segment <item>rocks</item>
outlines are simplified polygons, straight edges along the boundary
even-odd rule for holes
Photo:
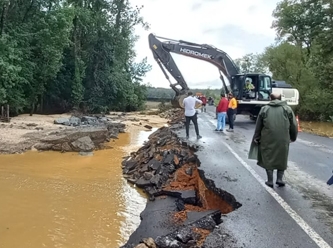
[[[146,244],[142,243],[136,246],[134,247],[137,248],[149,248]]]
[[[104,116],[84,116],[82,117],[72,116],[69,118],[59,118],[55,120],[54,119],[54,124],[69,126],[77,127],[78,126],[101,126],[105,125],[109,128],[107,129],[114,128],[120,129],[119,130],[119,132],[124,132],[124,128],[125,128],[124,124],[117,122],[112,122],[113,120],[112,118],[108,118]]]
[[[168,124],[170,124],[172,129],[178,129],[183,127],[185,122],[185,118],[184,111],[183,109],[171,109],[159,114],[160,117],[164,118],[169,119]]]
[[[70,125],[69,118],[59,118],[55,120],[54,119],[54,124],[66,125],[69,126]]]
[[[177,230],[171,232],[165,235],[158,236],[154,239],[149,237],[150,243],[148,244],[153,244],[156,246],[149,246],[145,241],[145,239],[142,240],[140,246],[134,246],[137,247],[147,247],[170,248],[197,248],[201,247],[205,240],[208,235],[214,230],[216,225],[220,223],[219,221],[215,221],[221,218],[221,213],[218,211],[209,211],[203,214],[192,221],[188,223],[184,226],[180,226]],[[221,242],[217,242],[213,247],[217,248],[224,247]],[[128,244],[123,247],[130,247]],[[144,244],[147,246],[142,246]]]
[[[37,150],[50,150],[66,152],[72,152],[89,153],[96,149],[103,148],[103,144],[110,141],[110,139],[117,139],[119,133],[125,133],[125,124],[118,122],[111,122],[111,119],[102,116],[85,116],[81,117],[73,116],[69,118],[59,118],[54,120],[54,124],[76,127],[65,131],[51,133],[34,146]]]
[[[143,243],[141,243],[134,247],[137,248],[157,248],[157,247],[153,239],[151,238],[145,238],[147,239],[143,239],[142,242]]]
[[[153,127],[149,125],[144,125],[144,127],[150,130],[152,130]]]
[[[35,123],[27,123],[26,126],[29,127],[36,127],[39,125]]]
[[[148,194],[152,195],[161,189],[161,187],[166,185],[169,179],[169,175],[173,173],[176,169],[181,167],[191,157],[196,155],[191,155],[191,149],[187,146],[183,146],[181,141],[174,132],[173,133],[169,127],[162,127],[156,131],[156,132],[149,136],[149,141],[128,159],[123,162],[123,173],[131,176],[126,179],[132,182],[134,181],[137,186],[143,188]]]
[[[146,247],[141,240],[149,235],[154,241],[158,248],[183,247],[201,247],[206,238],[221,222],[221,215],[233,211],[241,206],[231,194],[216,187],[213,181],[206,178],[203,171],[199,170],[200,162],[195,152],[200,148],[195,144],[180,139],[174,132],[175,126],[183,126],[182,120],[183,116],[182,110],[171,110],[164,116],[170,116],[174,119],[169,122],[174,124],[170,127],[162,127],[149,136],[148,140],[138,151],[133,153],[123,161],[122,166],[124,175],[127,180],[145,191],[149,198],[146,208],[141,215],[141,223],[137,230],[131,235],[129,241],[123,248],[132,247],[141,242],[140,247]],[[216,248],[224,246],[220,243],[216,243]]]
[[[80,138],[75,141],[71,143],[71,147],[72,147],[74,151],[83,152],[90,152],[94,150],[95,148],[95,146],[93,142],[89,136],[85,136],[81,138]]]
[[[121,131],[125,128],[125,124],[115,123],[106,123],[108,124],[92,127],[77,127],[73,129],[69,129],[64,131],[53,132],[48,135],[40,140],[39,142],[33,146],[38,150],[44,151],[49,150],[67,152],[91,152],[94,150],[102,147],[104,143],[110,141],[111,138],[117,138],[120,131]]]
[[[155,243],[153,239],[151,238],[147,238],[149,239],[143,239],[143,243],[147,245],[148,247],[149,248],[157,248]]]

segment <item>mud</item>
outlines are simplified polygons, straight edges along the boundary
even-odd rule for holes
[[[141,214],[141,223],[137,230],[132,234],[123,248],[142,247],[148,247],[143,245],[142,240],[150,237],[158,248],[175,247],[203,247],[206,239],[222,221],[221,218],[222,214],[227,214],[242,206],[233,195],[216,187],[213,181],[206,178],[204,172],[199,169],[200,162],[196,154],[198,146],[180,139],[173,131],[183,126],[183,112],[172,110],[171,116],[170,127],[162,127],[149,136],[149,140],[137,151],[123,161],[123,172],[126,179],[130,182],[143,189],[148,195],[150,200],[147,204],[146,208]],[[218,243],[216,247],[222,247],[223,243]]]
[[[300,119],[300,126],[302,131],[326,137],[333,138],[333,121],[331,120],[328,121],[330,122],[311,122],[301,121]]]

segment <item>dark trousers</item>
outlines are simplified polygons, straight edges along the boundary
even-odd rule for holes
[[[199,135],[199,131],[197,119],[197,112],[195,115],[191,116],[185,116],[186,120],[185,124],[186,128],[186,135],[188,138],[189,134],[189,126],[191,121],[193,122],[195,129],[196,134],[197,136]]]
[[[235,110],[230,108],[227,110],[228,122],[229,120],[229,127],[230,129],[234,129],[234,118]]]

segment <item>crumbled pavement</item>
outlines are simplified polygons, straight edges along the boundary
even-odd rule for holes
[[[169,122],[171,126],[161,128],[149,136],[149,140],[136,152],[131,153],[122,163],[124,177],[131,183],[142,189],[147,193],[149,200],[144,211],[140,214],[141,222],[138,228],[131,236],[123,248],[157,247],[161,248],[174,247],[213,247],[209,240],[215,235],[214,231],[222,222],[221,216],[238,209],[241,205],[232,194],[216,187],[213,181],[206,178],[204,171],[200,170],[200,162],[196,154],[200,147],[193,143],[180,139],[174,131],[184,126],[183,110],[172,110],[166,115],[172,118]],[[149,238],[151,242],[150,246],[143,241]],[[215,247],[223,247],[219,241]]]

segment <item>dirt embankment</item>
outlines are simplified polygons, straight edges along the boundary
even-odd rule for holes
[[[303,132],[305,132],[317,135],[324,137],[333,138],[333,121],[329,122],[308,122],[300,120],[300,127]]]
[[[45,140],[47,138],[53,137],[52,142],[57,139],[60,143],[61,138],[68,139],[62,134],[66,134],[79,137],[80,138],[82,136],[77,136],[77,131],[73,134],[78,127],[67,123],[54,124],[55,121],[65,121],[71,118],[77,118],[70,115],[72,114],[64,114],[60,115],[35,115],[31,116],[27,115],[22,115],[12,118],[10,123],[4,123],[0,122],[0,154],[10,154],[21,153],[33,149],[35,145],[42,150],[57,150],[55,149],[51,149],[45,142],[41,144],[41,140]],[[166,119],[159,116],[136,112],[132,113],[123,113],[113,112],[108,115],[104,116],[108,121],[108,125],[117,122],[125,125],[125,131],[148,130],[153,127],[161,127],[166,123]],[[90,127],[90,131],[96,131],[96,126]],[[59,147],[61,152],[65,147]]]
[[[173,130],[183,127],[183,112],[172,110],[165,114],[172,119],[169,123],[171,127],[162,127],[149,136],[149,140],[137,151],[123,161],[123,172],[126,179],[138,187],[143,188],[149,198],[146,208],[141,214],[141,223],[137,230],[132,234],[123,248],[152,248],[187,247],[191,248],[200,247],[205,247],[205,240],[216,228],[222,222],[221,218],[222,214],[227,214],[242,206],[231,194],[216,187],[213,181],[206,178],[204,172],[199,169],[200,165],[196,152],[199,148],[196,144],[180,139]],[[213,247],[233,247],[228,244],[235,242],[231,237],[225,240],[221,240]]]

